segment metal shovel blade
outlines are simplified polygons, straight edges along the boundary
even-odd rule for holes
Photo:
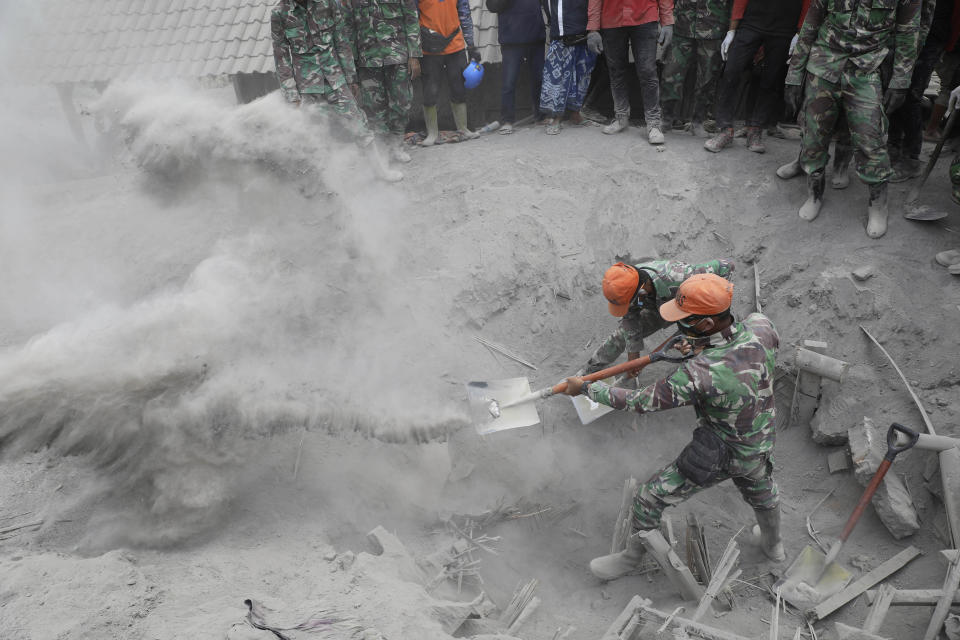
[[[615,411],[611,407],[597,403],[584,395],[577,396],[569,396],[580,420],[583,425],[589,424],[610,412]],[[614,384],[616,380],[614,377],[608,377],[602,381],[608,384]]]
[[[825,566],[826,555],[808,544],[801,552],[774,587],[774,591],[780,591],[781,597],[792,605],[805,612],[841,590],[850,582],[853,576],[847,569],[835,562]]]
[[[484,435],[505,430],[536,425],[540,422],[539,416],[535,403],[531,402],[509,407],[503,408],[496,417],[490,412],[491,403],[495,401],[504,406],[531,394],[528,378],[523,377],[488,381],[473,381],[466,384],[471,417],[479,434]]]

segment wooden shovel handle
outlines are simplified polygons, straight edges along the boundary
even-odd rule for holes
[[[632,360],[598,371],[594,373],[582,376],[583,382],[591,382],[605,379],[606,378],[630,371],[639,371],[649,365],[653,361],[650,355],[646,355],[639,358]],[[551,388],[552,394],[559,394],[565,392],[567,385],[566,381],[562,381]],[[671,336],[657,347],[653,353],[658,353],[677,336]]]
[[[845,542],[851,533],[883,479],[893,461],[885,458],[880,464],[876,472],[861,497],[856,507],[847,522],[840,537],[840,542]]]

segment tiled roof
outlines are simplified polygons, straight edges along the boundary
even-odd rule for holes
[[[269,72],[274,70],[270,29],[270,10],[277,0],[51,0],[42,6],[46,17],[38,22],[42,31],[28,41],[34,45],[23,47],[25,73],[42,82],[92,82],[134,77],[151,79],[194,78],[244,72]]]
[[[20,48],[22,58],[18,68],[28,77],[40,82],[100,82],[124,78],[145,78],[155,80],[174,78],[196,78],[229,74],[274,71],[270,27],[270,11],[277,0],[49,0],[43,5],[44,17],[38,21],[41,31],[27,41],[33,45]],[[497,35],[497,15],[487,10],[482,0],[471,0],[477,43],[481,49],[484,62],[500,62],[501,58]]]

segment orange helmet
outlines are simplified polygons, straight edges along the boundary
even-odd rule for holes
[[[640,282],[639,275],[636,269],[619,261],[605,272],[602,283],[603,296],[608,300],[610,313],[614,316],[621,317],[626,315],[633,299],[637,292]]]
[[[733,284],[727,280],[715,274],[707,273],[693,275],[686,279],[679,287],[675,298],[661,305],[659,309],[661,317],[668,322],[675,322],[692,315],[702,315],[706,316],[719,314],[729,309],[731,305],[733,292]]]

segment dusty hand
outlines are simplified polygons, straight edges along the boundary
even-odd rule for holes
[[[722,60],[726,62],[728,55],[728,51],[733,39],[736,32],[735,30],[729,30],[723,40],[720,48]]]
[[[949,116],[953,112],[957,105],[960,100],[960,85],[953,90],[950,94],[946,116],[950,117]]]
[[[689,354],[693,348],[688,341],[685,339],[674,344],[673,348],[677,350],[684,356]]]
[[[784,101],[791,111],[791,113],[796,113],[800,110],[802,101],[802,94],[800,85],[786,85],[784,91]]]
[[[795,34],[792,39],[790,43],[788,51],[788,55],[793,55],[794,51],[795,51],[798,40],[799,34]]]
[[[907,89],[898,89],[888,88],[884,94],[883,103],[885,113],[888,115],[894,112],[901,107],[907,96]]]
[[[588,33],[587,40],[587,47],[589,51],[599,56],[603,51],[602,36],[596,31],[592,31]]]
[[[639,375],[640,369],[634,369],[629,371],[628,371],[623,374],[625,378],[635,378]],[[640,353],[636,352],[628,352],[627,357],[628,360],[634,360],[640,358]]]
[[[481,55],[480,50],[476,47],[470,47],[468,51],[468,55],[470,59],[478,63],[482,62],[481,61]]]
[[[413,80],[417,79],[421,74],[421,66],[419,58],[410,58],[408,61],[408,66],[410,74],[410,78]]]
[[[577,396],[581,394],[585,383],[581,377],[568,377],[566,380],[567,385],[564,391],[565,394],[571,396]]]
[[[661,25],[660,28],[658,38],[658,43],[665,48],[665,47],[669,46],[672,41],[673,31],[673,25]]]

